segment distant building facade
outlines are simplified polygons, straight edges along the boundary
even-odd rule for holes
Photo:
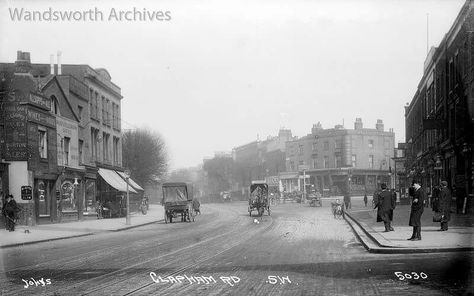
[[[378,119],[375,129],[363,128],[362,119],[357,118],[354,124],[354,129],[346,129],[342,125],[338,125],[331,129],[323,129],[320,123],[313,125],[311,134],[286,143],[286,160],[287,172],[299,172],[299,176],[303,171],[307,178],[306,185],[319,192],[332,195],[341,195],[348,192],[352,195],[373,192],[382,181],[393,186],[391,170],[393,166],[394,136],[393,130],[385,131],[383,121]],[[300,179],[298,188],[294,188],[294,180],[292,189],[303,191],[302,185],[303,183]]]
[[[295,139],[292,135],[291,129],[279,129],[278,136],[269,137],[265,140],[259,140],[243,145],[234,148],[232,153],[234,162],[233,191],[241,191],[243,196],[253,180],[271,180],[277,178],[279,174],[286,171],[285,158],[286,142]]]

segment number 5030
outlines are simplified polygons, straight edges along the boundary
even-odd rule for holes
[[[401,281],[405,280],[409,280],[413,279],[416,280],[421,278],[422,279],[427,279],[428,277],[428,275],[423,272],[419,273],[415,272],[408,273],[398,272],[394,272],[394,273],[398,278]]]

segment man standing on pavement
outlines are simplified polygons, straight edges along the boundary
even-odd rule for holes
[[[439,201],[439,212],[443,214],[441,221],[441,229],[438,230],[441,231],[447,231],[448,229],[448,222],[450,219],[450,213],[451,197],[452,199],[451,193],[448,187],[447,188],[448,184],[446,181],[442,181],[441,184],[442,189],[441,189]]]
[[[17,213],[19,212],[19,208],[16,203],[16,202],[13,198],[13,194],[12,196],[11,194],[7,196],[6,202],[2,210],[6,220],[5,222],[6,226],[6,229],[11,232],[14,231],[15,227]]]
[[[413,198],[411,206],[411,210],[409,222],[409,226],[413,226],[413,234],[408,240],[414,241],[421,240],[421,218],[424,208],[424,201],[426,198],[426,194],[419,181],[414,181],[413,184],[414,189],[413,194]]]
[[[364,196],[364,201],[365,207],[367,207],[368,197],[367,199],[367,194],[365,191]]]
[[[391,222],[393,218],[393,208],[394,210],[393,196],[391,191],[387,190],[387,186],[385,183],[381,183],[381,192],[376,193],[377,198],[375,208],[377,208],[377,222],[384,222],[385,232],[394,231],[393,227],[391,226]]]

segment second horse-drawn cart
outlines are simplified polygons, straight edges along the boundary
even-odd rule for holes
[[[173,183],[164,183],[162,186],[163,191],[163,195],[164,217],[165,223],[172,223],[173,218],[178,218],[179,214],[182,222],[189,222],[194,221],[195,217],[195,212],[193,206],[193,200],[192,185],[182,182],[175,182]]]
[[[259,217],[263,216],[265,209],[270,217],[271,214],[269,201],[268,196],[268,185],[263,182],[253,182],[250,187],[248,212],[251,217],[252,211],[255,210],[257,211]]]

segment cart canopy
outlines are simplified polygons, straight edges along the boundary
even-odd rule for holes
[[[173,202],[171,203],[180,202],[186,202],[192,200],[192,194],[188,194],[188,188],[186,183],[166,183],[162,185],[163,193],[163,199],[164,203],[166,203]]]
[[[259,201],[266,200],[268,197],[268,185],[264,183],[259,183],[261,184],[252,184],[250,187],[250,195],[249,199],[255,201]]]

